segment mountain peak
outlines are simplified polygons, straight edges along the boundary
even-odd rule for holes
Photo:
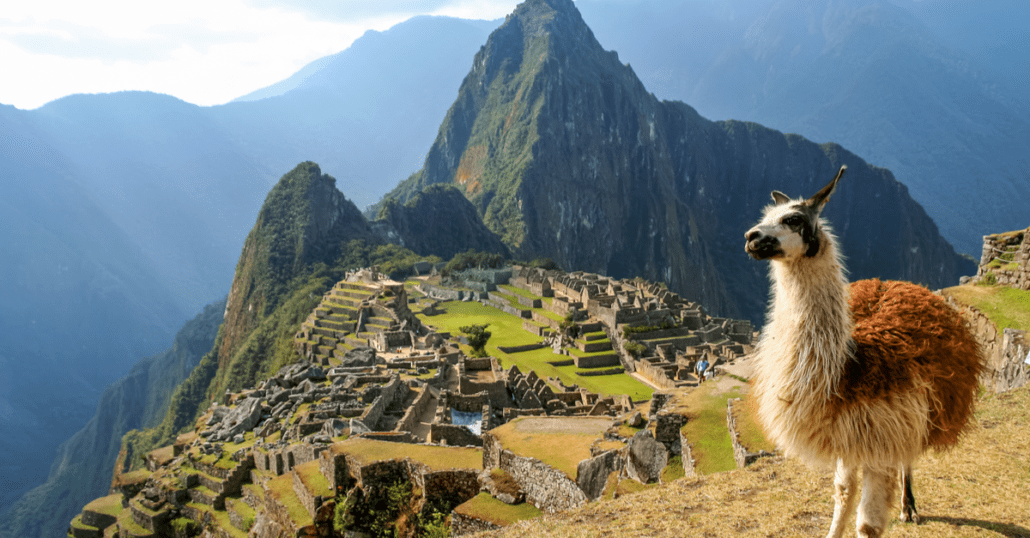
[[[670,288],[727,316],[746,316],[758,322],[764,309],[765,271],[749,263],[739,244],[740,215],[758,215],[770,189],[784,187],[806,192],[811,177],[828,177],[845,161],[867,191],[846,191],[829,211],[838,222],[867,223],[877,233],[842,235],[846,253],[883,252],[882,260],[869,255],[851,267],[853,276],[912,279],[939,285],[957,281],[962,262],[937,233],[933,224],[887,171],[872,167],[838,146],[822,145],[745,122],[710,123],[681,102],[659,102],[615,53],[603,50],[570,0],[529,0],[519,5],[480,50],[420,170],[391,193],[401,204],[432,184],[448,183],[458,188],[482,216],[483,222],[521,259],[550,258],[563,267],[624,277],[639,276],[668,283]],[[889,231],[867,217],[871,207],[894,207],[893,213],[909,218]],[[897,192],[889,201],[870,199],[869,192]],[[922,243],[918,259],[904,246],[914,241]]]
[[[338,256],[341,243],[354,239],[372,239],[372,232],[358,208],[337,189],[333,177],[322,173],[320,167],[312,162],[303,162],[282,177],[269,193],[258,215],[256,224],[246,238],[229,296],[225,314],[225,332],[219,351],[219,361],[226,361],[239,340],[280,304],[291,280],[317,263],[332,264]]]

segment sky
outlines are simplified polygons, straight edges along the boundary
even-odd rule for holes
[[[309,62],[345,49],[368,29],[382,31],[415,15],[439,15],[490,20],[503,17],[515,8],[515,0],[91,0],[36,0],[29,2],[5,2],[0,17],[0,103],[23,109],[35,109],[50,101],[71,94],[142,90],[167,94],[201,106],[221,104],[289,77]]]

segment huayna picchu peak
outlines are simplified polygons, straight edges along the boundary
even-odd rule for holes
[[[759,321],[764,310],[764,272],[749,265],[738,243],[745,226],[736,216],[757,213],[764,205],[765,193],[784,184],[789,193],[807,191],[816,177],[825,177],[846,163],[852,172],[828,218],[841,224],[842,245],[856,279],[875,276],[913,280],[940,287],[975,269],[940,236],[934,223],[887,170],[871,166],[836,144],[821,145],[754,124],[734,121],[710,122],[681,102],[659,101],[645,88],[629,66],[601,47],[571,1],[530,0],[519,5],[477,54],[425,160],[424,167],[386,196],[404,202],[426,187],[438,183],[454,184],[475,205],[487,227],[499,235],[519,259],[551,258],[563,268],[594,271],[618,277],[639,276],[668,283],[671,288],[723,314]]]

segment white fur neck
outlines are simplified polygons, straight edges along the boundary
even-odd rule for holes
[[[835,394],[847,357],[853,324],[848,303],[848,284],[836,240],[826,222],[820,219],[820,250],[815,256],[772,261],[770,271],[773,287],[769,319],[759,346],[760,366],[781,370],[775,377],[784,382],[776,391],[779,397],[792,401],[798,396],[795,392],[828,398]]]

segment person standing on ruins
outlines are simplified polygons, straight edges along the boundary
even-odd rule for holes
[[[695,367],[696,372],[698,377],[698,383],[699,385],[704,382],[705,378],[705,373],[709,366],[708,358],[706,353],[698,362]]]

